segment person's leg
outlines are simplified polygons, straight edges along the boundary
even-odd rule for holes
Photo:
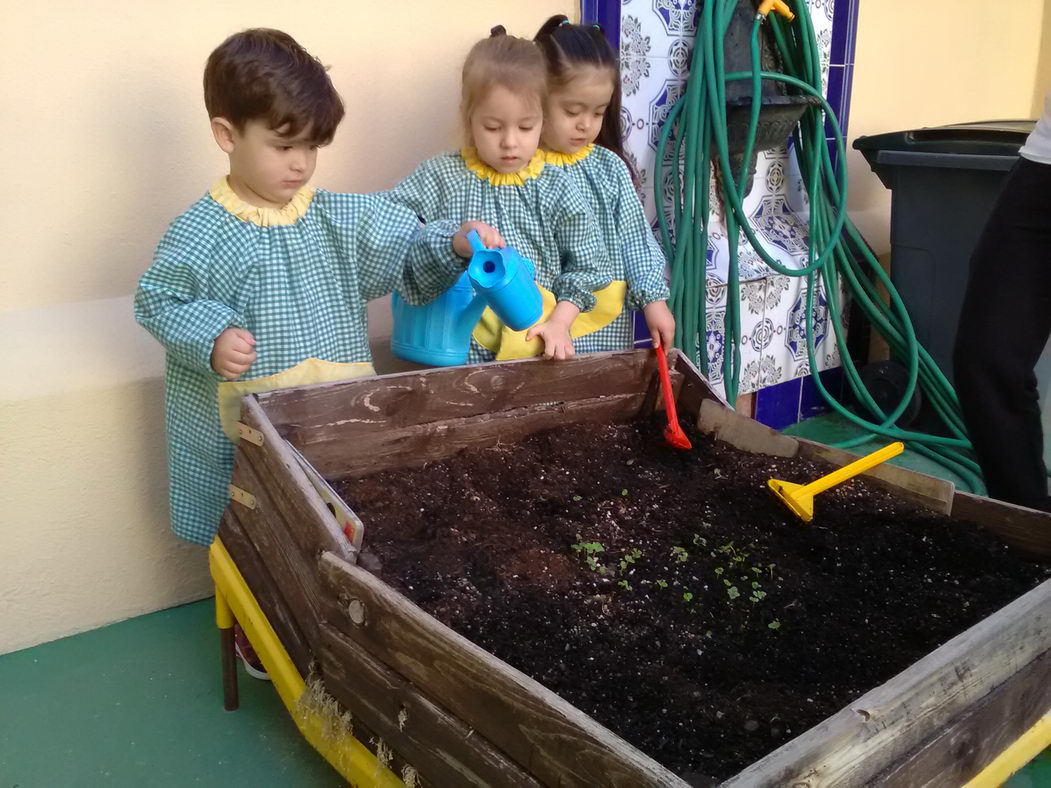
[[[955,382],[968,431],[991,497],[1039,509],[1047,506],[1047,484],[1035,367],[1051,332],[1051,167],[1022,159],[1012,172],[973,254],[969,281],[954,349]]]
[[[236,655],[241,661],[246,672],[253,678],[270,681],[270,677],[239,623],[235,619],[233,627],[234,648]]]

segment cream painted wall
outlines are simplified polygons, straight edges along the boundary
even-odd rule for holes
[[[385,3],[257,0],[251,4],[194,0],[172,3],[113,0],[102,5],[60,0],[47,3],[0,3],[0,28],[6,33],[0,53],[0,145],[7,188],[0,213],[0,564],[0,653],[208,595],[205,553],[168,533],[160,349],[131,319],[131,295],[166,225],[225,171],[225,160],[210,138],[199,84],[206,56],[226,35],[251,25],[284,28],[326,63],[349,111],[333,145],[322,152],[314,183],[331,189],[365,191],[384,188],[410,172],[417,162],[454,144],[460,63],[470,44],[497,23],[528,37],[552,13],[576,14],[574,0],[454,0],[402,0],[395,12]],[[389,333],[381,303],[372,309],[374,346],[383,349]]]
[[[1044,0],[1043,19],[1041,26],[1042,32],[1039,59],[1033,97],[1032,116],[1039,117],[1043,110],[1046,96],[1051,90],[1051,0]]]
[[[978,0],[959,0],[951,4],[902,0],[861,0],[849,125],[850,142],[857,136],[964,121],[1037,117],[1035,96],[1051,86],[1051,3],[1046,0],[1007,0],[994,4]],[[857,151],[848,151],[850,190],[849,209],[852,217],[879,254],[889,250],[890,195]]]

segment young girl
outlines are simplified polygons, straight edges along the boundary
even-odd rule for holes
[[[574,183],[596,216],[609,258],[611,280],[627,280],[627,306],[642,310],[653,341],[668,349],[673,345],[675,322],[666,302],[670,294],[664,276],[666,260],[646,220],[623,149],[620,125],[620,79],[617,58],[599,26],[571,25],[565,16],[552,16],[534,37],[548,68],[548,88],[542,142],[546,163],[561,167]],[[606,327],[577,343],[577,350],[583,352],[632,348],[634,339],[632,313],[626,309]]]
[[[488,309],[475,330],[468,359],[470,363],[543,354],[548,358],[563,359],[573,355],[573,340],[608,324],[620,310],[608,295],[594,293],[610,284],[605,249],[590,209],[559,168],[545,167],[543,154],[538,151],[547,75],[541,54],[531,42],[505,35],[502,27],[496,27],[489,38],[474,45],[466,59],[462,74],[461,120],[467,145],[458,152],[439,155],[425,162],[390,193],[393,200],[410,208],[424,221],[445,220],[485,222],[497,231],[481,237],[488,246],[510,245],[535,265],[537,282],[545,293],[545,318],[526,332],[512,332]]]

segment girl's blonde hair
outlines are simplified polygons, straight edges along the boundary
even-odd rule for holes
[[[535,99],[539,108],[543,108],[547,90],[547,76],[544,58],[538,47],[528,40],[508,35],[502,26],[496,26],[492,30],[489,38],[480,41],[473,46],[468,54],[463,66],[460,111],[463,132],[468,143],[473,143],[470,127],[470,119],[474,110],[494,86],[502,86],[514,94]]]

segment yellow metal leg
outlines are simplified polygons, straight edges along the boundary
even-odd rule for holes
[[[209,565],[216,588],[216,614],[219,625],[229,621],[232,630],[233,619],[239,622],[270,677],[280,697],[303,736],[353,786],[374,786],[378,788],[403,788],[403,782],[388,769],[359,741],[348,732],[326,730],[325,722],[319,714],[304,708],[299,702],[306,689],[305,683],[222,542],[217,537],[209,549]]]
[[[216,624],[219,629],[231,629],[234,625],[235,619],[224,594],[221,588],[217,584],[215,589],[216,619]]]

